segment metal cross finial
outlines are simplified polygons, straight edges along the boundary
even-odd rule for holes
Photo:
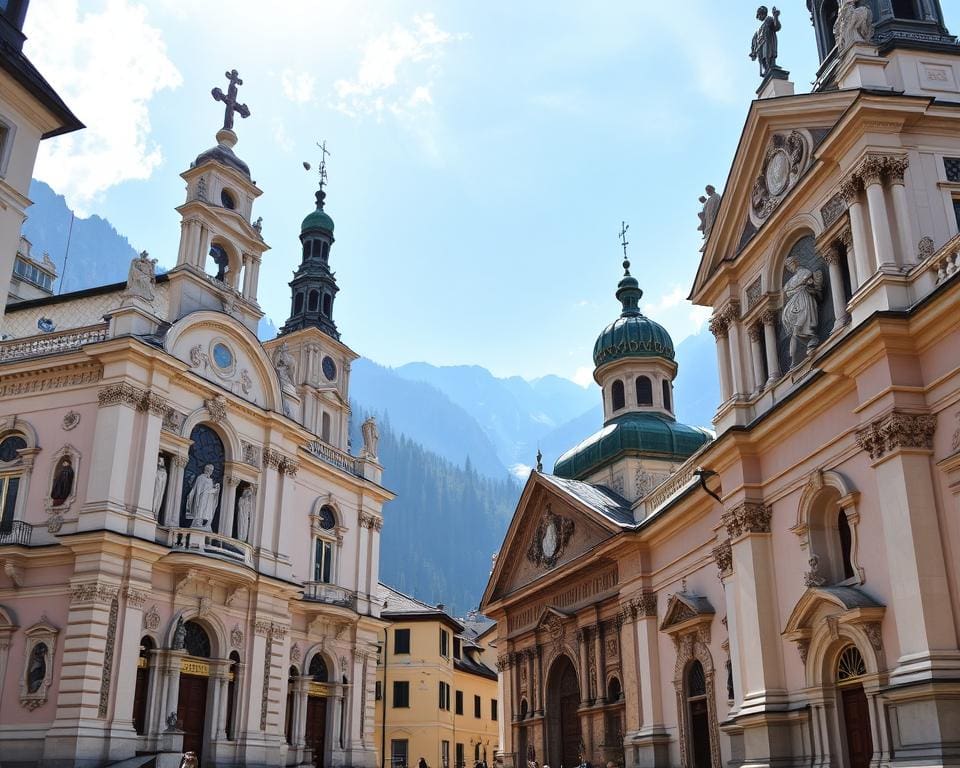
[[[326,158],[330,156],[330,152],[326,149],[326,142],[325,139],[322,143],[318,141],[317,145],[321,152],[319,167],[320,183],[320,189],[322,190],[327,181]]]
[[[621,229],[619,233],[619,240],[623,249],[624,257],[623,266],[625,270],[625,274],[629,276],[629,269],[630,263],[627,254],[627,248],[630,242],[626,240],[626,234],[629,229],[629,225],[622,221]]]
[[[251,113],[246,104],[237,103],[237,92],[238,86],[244,84],[236,69],[224,73],[230,83],[226,95],[218,86],[212,89],[211,94],[215,100],[224,102],[225,106],[223,129],[233,131],[234,113],[238,114],[243,118],[249,117]]]

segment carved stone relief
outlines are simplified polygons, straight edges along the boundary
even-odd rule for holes
[[[555,567],[574,532],[575,525],[573,520],[555,514],[548,503],[540,521],[535,530],[527,552],[527,558],[536,565],[547,569]]]
[[[776,133],[771,137],[766,150],[760,172],[756,178],[751,193],[750,217],[754,225],[758,227],[769,217],[792,188],[810,163],[812,142],[808,131],[794,130],[787,133]]]

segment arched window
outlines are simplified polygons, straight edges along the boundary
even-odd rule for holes
[[[318,512],[318,523],[321,529],[328,531],[330,531],[334,529],[336,525],[336,514],[334,509],[329,505],[324,504]]]
[[[623,409],[625,406],[625,396],[624,385],[621,380],[615,380],[612,385],[611,390],[612,409],[614,412]]]
[[[320,253],[322,261],[325,262],[328,260],[329,250],[329,243],[321,240],[320,247]]]
[[[181,506],[181,526],[197,528],[213,531],[219,531],[220,491],[213,491],[214,486],[222,490],[225,455],[224,445],[216,432],[210,427],[204,424],[199,424],[192,429],[190,436],[192,443],[188,455],[188,462],[184,472]],[[212,515],[206,522],[196,519],[196,512]],[[207,474],[207,466],[211,467],[208,477],[210,481],[202,480],[198,481],[201,475]],[[199,492],[192,493],[195,486],[199,488]]]
[[[688,713],[691,765],[696,767],[712,765],[710,735],[709,708],[706,693],[706,680],[703,667],[699,660],[694,660],[688,668],[685,682]]]
[[[836,43],[833,30],[836,23],[838,12],[838,4],[837,0],[822,0],[821,9],[821,23],[826,43],[827,53],[834,47]]]
[[[309,292],[308,307],[308,311],[312,312],[316,312],[318,310],[319,300],[319,292],[316,290],[312,290]]]
[[[226,721],[225,728],[227,740],[234,740],[235,736],[234,729],[236,698],[237,677],[239,673],[240,662],[240,658],[237,651],[232,651],[229,656],[230,662],[230,671],[228,675],[227,706]]]
[[[304,298],[302,292],[298,292],[295,296],[294,303],[294,314],[299,314],[303,309]]]
[[[637,404],[640,406],[653,406],[652,386],[651,381],[648,376],[639,376],[636,380],[636,388]]]
[[[662,400],[664,409],[672,412],[671,384],[669,380],[665,379],[662,382]]]
[[[321,654],[317,653],[312,658],[308,668],[308,674],[311,679],[316,682],[327,682],[329,677],[327,666]]]
[[[809,560],[810,568],[806,581],[811,586],[835,585],[862,581],[863,574],[857,561],[857,522],[859,518],[855,508],[841,493],[845,492],[832,485],[825,485],[810,498],[807,507]]]
[[[204,658],[211,658],[211,644],[209,636],[200,624],[193,621],[188,621],[183,625],[186,631],[185,640],[185,649],[188,654],[195,657]]]
[[[528,715],[528,703],[526,699],[521,699],[520,708],[520,719],[525,719]]]
[[[849,645],[840,654],[837,665],[837,681],[842,682],[847,681],[861,677],[867,674],[866,666],[863,658],[858,648],[854,645]]]
[[[226,251],[221,245],[214,243],[209,250],[207,262],[205,269],[208,274],[214,274],[216,280],[224,281],[229,265],[229,258]]]
[[[22,481],[23,466],[19,452],[28,446],[26,439],[20,433],[12,433],[5,436],[0,441],[0,537],[12,532],[17,509],[17,501]]]
[[[155,646],[150,636],[144,636],[141,640],[137,667],[133,705],[133,726],[136,733],[141,735],[145,733],[147,701],[151,669],[150,670],[151,652]]]
[[[838,513],[838,532],[841,562],[843,571],[844,579],[848,579],[853,578],[855,574],[851,559],[852,555],[852,534],[848,519],[845,510],[840,509]]]
[[[303,259],[309,259],[311,255],[312,249],[312,241],[309,239],[303,242]]]
[[[332,299],[330,295],[325,293],[323,297],[323,313],[326,317],[330,317],[332,309]]]
[[[614,703],[619,701],[622,697],[622,689],[620,681],[617,677],[612,677],[608,683],[607,690],[607,699],[608,703]]]

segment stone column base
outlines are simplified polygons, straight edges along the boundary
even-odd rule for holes
[[[627,768],[670,768],[669,746],[672,740],[671,736],[662,728],[656,728],[651,730],[629,735],[624,741],[624,754]]]

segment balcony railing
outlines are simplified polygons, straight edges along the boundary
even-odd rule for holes
[[[304,585],[304,599],[306,600],[344,607],[354,608],[355,598],[355,594],[349,590],[329,584],[320,582],[309,582]]]
[[[13,521],[6,524],[0,524],[0,545],[16,544],[29,546],[33,529],[31,525],[23,521]]]
[[[252,547],[245,542],[215,533],[189,528],[171,528],[168,532],[168,545],[172,550],[193,553],[217,556],[250,566],[253,566]]]
[[[358,459],[320,440],[316,440],[307,444],[305,448],[308,452],[325,462],[352,474],[361,475]]]
[[[108,328],[106,324],[95,325],[44,334],[21,339],[16,339],[0,342],[0,362],[59,353],[75,350],[86,345],[103,341],[107,338]]]
[[[695,473],[698,467],[699,453],[691,457],[663,482],[652,490],[643,500],[644,519],[647,517],[676,495],[687,488],[697,480]]]

